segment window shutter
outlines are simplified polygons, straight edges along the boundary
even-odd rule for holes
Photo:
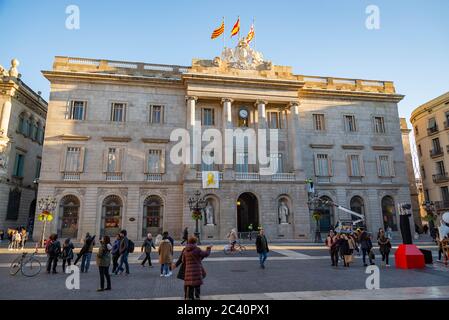
[[[318,162],[318,156],[315,152],[314,157],[314,166],[315,176],[319,176],[320,174],[318,170],[319,167]]]
[[[160,124],[164,124],[165,122],[165,106],[162,106],[161,104],[161,111],[160,120]]]
[[[118,159],[117,163],[116,172],[122,172],[122,168],[124,167],[124,148],[118,148]]]
[[[328,172],[329,176],[333,176],[332,160],[331,156],[332,155],[328,154]]]
[[[103,172],[106,173],[107,173],[108,169],[108,156],[109,148],[106,148],[103,153]]]
[[[144,162],[144,166],[143,170],[144,174],[148,174],[149,172],[149,168],[147,167],[149,167],[148,163],[149,159],[149,150],[145,150]]]
[[[72,108],[71,107],[72,103],[69,99],[66,104],[65,120],[66,119],[70,119],[71,117],[71,110]]]
[[[351,155],[348,154],[346,158],[348,159],[346,159],[348,174],[348,176],[351,177],[353,176],[352,167],[351,159]]]
[[[60,166],[60,172],[64,172],[65,170],[66,163],[67,151],[67,146],[64,145],[61,151]]]
[[[365,167],[363,157],[362,155],[359,156],[360,168],[360,174],[363,178],[365,175]]]
[[[79,163],[78,172],[80,173],[84,171],[85,152],[85,147],[81,147],[80,150],[79,159]]]
[[[378,155],[376,155],[376,159],[377,171],[379,178],[381,175],[380,160],[380,156]]]
[[[393,177],[395,176],[394,164],[393,157],[391,156],[389,156],[390,172],[390,176]]]
[[[163,174],[165,173],[165,151],[166,153],[165,149],[161,149],[160,152],[160,173]]]

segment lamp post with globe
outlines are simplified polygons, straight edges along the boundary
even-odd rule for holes
[[[200,191],[196,191],[193,196],[188,199],[189,208],[192,213],[192,219],[195,220],[195,230],[194,234],[195,236],[198,240],[198,244],[200,244],[199,222],[202,218],[202,214],[207,205],[207,202],[203,196],[202,198]]]
[[[40,213],[38,217],[38,221],[43,221],[43,227],[41,239],[41,247],[44,247],[46,226],[47,222],[51,222],[53,219],[53,213],[56,208],[57,202],[55,198],[50,196],[47,196],[49,197],[39,199],[37,203],[38,208]]]

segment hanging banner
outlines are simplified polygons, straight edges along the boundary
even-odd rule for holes
[[[219,187],[219,172],[217,171],[203,171],[202,174],[202,185],[203,189],[218,189]]]

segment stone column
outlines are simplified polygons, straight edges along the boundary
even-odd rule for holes
[[[195,172],[196,172],[195,168],[196,168],[192,161],[193,159],[193,144],[194,132],[196,117],[196,101],[199,99],[195,96],[186,96],[187,107],[186,116],[187,123],[186,124],[186,128],[190,134],[190,144],[191,142],[190,149],[190,165],[186,165],[185,177],[189,179],[194,179]]]
[[[232,116],[232,104],[234,100],[229,98],[223,98],[221,101],[223,106],[222,109],[222,134],[225,138],[225,129],[233,129]],[[223,168],[224,179],[227,180],[232,179],[232,174],[233,164],[225,164],[226,154],[226,142],[227,141],[223,140],[222,152]],[[228,152],[234,152],[234,150],[228,150]]]
[[[267,102],[262,100],[257,100],[255,104],[257,106],[258,112],[258,129],[266,129],[267,127],[266,108]]]
[[[303,179],[302,174],[303,176],[303,168],[301,151],[300,134],[300,127],[299,106],[299,102],[295,101],[289,104],[290,110],[290,119],[289,124],[290,122],[289,135],[289,140],[291,141],[290,148],[292,153],[293,169],[296,175],[296,179]]]
[[[11,107],[12,105],[10,101],[5,101],[2,110],[1,118],[0,131],[3,137],[7,137],[9,125],[10,116],[11,112]]]

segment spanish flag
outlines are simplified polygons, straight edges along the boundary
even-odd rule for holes
[[[232,37],[238,34],[240,30],[240,18],[238,18],[238,19],[234,26],[233,27],[232,31],[231,32],[231,37]]]
[[[245,40],[248,45],[253,39],[255,35],[255,33],[254,24],[252,24],[249,32],[248,35],[247,35]]]
[[[211,36],[211,39],[214,39],[222,35],[223,34],[225,29],[224,20],[223,20],[221,25],[217,29],[216,28],[213,32]]]

